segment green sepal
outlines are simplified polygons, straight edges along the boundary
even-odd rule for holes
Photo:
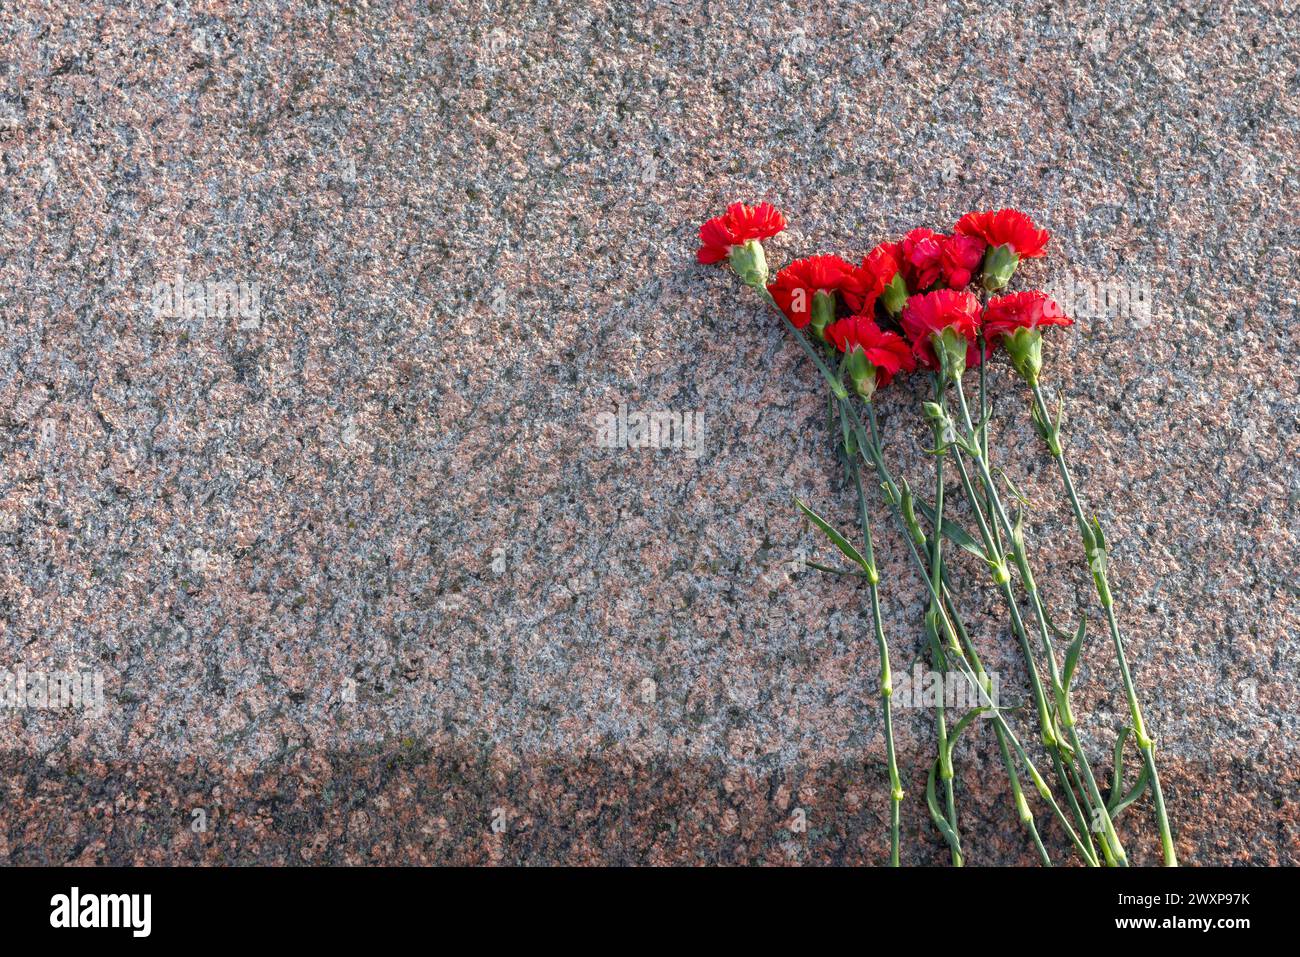
[[[732,246],[729,258],[730,265],[744,283],[748,286],[758,288],[765,288],[769,273],[762,244],[757,240],[752,239],[743,244]]]
[[[958,381],[966,370],[966,357],[969,346],[967,339],[953,326],[948,326],[939,332],[930,334],[931,344],[940,362],[942,374],[949,381]]]
[[[1039,329],[1022,327],[1002,336],[1001,340],[1013,368],[1031,387],[1037,383],[1042,367],[1042,334]]]
[[[850,379],[857,394],[865,400],[870,401],[876,389],[877,379],[877,372],[875,367],[867,358],[864,350],[860,347],[855,345],[846,356],[846,365]]]
[[[1006,287],[1016,270],[1020,257],[1009,244],[989,248],[986,252],[983,262],[982,284],[987,291],[996,292]]]
[[[881,293],[880,299],[889,314],[896,317],[900,314],[906,303],[908,296],[906,284],[901,272],[897,272]]]
[[[816,290],[813,295],[810,313],[810,327],[814,335],[819,339],[824,340],[826,327],[835,319],[836,300],[835,294],[821,290]]]

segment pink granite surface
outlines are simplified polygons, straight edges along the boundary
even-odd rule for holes
[[[781,3],[755,11],[704,3],[117,3],[16,1],[0,7],[0,667],[100,672],[105,704],[94,712],[0,709],[0,862],[653,862],[880,863],[887,849],[883,754],[866,596],[851,582],[783,569],[792,554],[831,557],[791,506],[797,494],[849,527],[852,503],[825,442],[818,382],[778,325],[723,272],[693,265],[695,229],[733,198],[772,199],[793,227],[769,247],[775,265],[815,251],[854,255],[917,224],[945,230],[967,208],[1018,205],[1053,232],[1053,256],[1023,271],[1057,295],[1119,284],[1146,291],[1150,315],[1091,315],[1049,344],[1049,388],[1063,392],[1079,482],[1115,541],[1113,577],[1184,860],[1200,864],[1300,862],[1296,737],[1300,735],[1297,476],[1300,54],[1286,3]],[[1008,370],[995,369],[998,457],[1029,501],[1029,544],[1052,606],[1064,621],[1097,611],[1056,483]],[[971,863],[1033,863],[1013,818],[991,734],[978,730],[958,748],[958,793]],[[944,861],[921,796],[934,736],[929,713],[899,713],[906,863]],[[701,451],[599,448],[594,423],[619,405],[702,416]],[[897,669],[921,654],[922,591],[880,510],[886,626]],[[1124,717],[1111,651],[1098,633],[1082,666],[1077,709],[1099,768]],[[955,563],[984,659],[1018,696],[1025,679],[995,596],[964,556]],[[918,487],[930,487],[919,378],[880,397],[892,464]],[[155,315],[154,286],[186,280],[247,285],[246,315]],[[1134,861],[1159,859],[1146,800],[1120,822]]]

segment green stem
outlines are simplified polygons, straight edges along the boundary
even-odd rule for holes
[[[1002,728],[995,723],[994,731],[1012,791],[1014,807],[1018,818],[1028,831],[1044,865],[1053,866],[1050,858],[1042,842],[1031,810],[1024,796],[1019,776]],[[984,677],[984,685],[988,688],[986,672],[957,608],[947,580],[948,576],[945,567],[943,594],[949,613],[959,635],[962,644],[977,674]]]
[[[1049,867],[1053,865],[1036,827],[1032,813],[1023,794],[1020,782],[1003,732],[995,725],[995,731],[1000,753],[1012,784],[1017,816],[1030,834],[1036,849],[1044,865]]]
[[[979,339],[979,346],[981,353],[981,361],[979,367],[979,395],[980,423],[978,441],[982,452],[987,460],[989,447],[988,428],[990,416],[990,407],[988,403],[986,375],[987,361],[987,345],[981,332]],[[994,540],[1001,551],[1001,534],[995,525],[992,530]],[[991,501],[985,499],[986,515],[992,511]]]
[[[963,490],[973,513],[986,554],[986,559],[994,569],[993,576],[1009,608],[1013,633],[1018,641],[1026,666],[1038,716],[1042,741],[1052,757],[1057,776],[1067,797],[1072,814],[1091,847],[1091,837],[1088,819],[1079,806],[1065,771],[1065,764],[1062,759],[1062,751],[1069,753],[1062,743],[1050,712],[1038,673],[1038,667],[1029,642],[1027,632],[1011,587],[1002,549],[995,540],[983,513],[977,493],[961,456],[957,455],[955,459]]]
[[[883,460],[877,424],[872,404],[867,402],[871,431],[870,442],[856,408],[850,401],[842,405],[849,413],[862,457],[875,468],[915,567],[926,586],[932,589],[926,565],[921,557],[901,509],[899,490]],[[1043,800],[1047,803],[1088,866],[1099,866],[1095,855],[1081,840],[1060,808],[1046,783],[998,708],[991,708],[991,714],[996,726],[1003,731]],[[832,392],[843,400],[848,393],[825,365],[808,340],[789,320],[763,287],[756,288],[772,306],[801,349],[823,376]],[[957,652],[956,659],[968,681],[978,691],[980,686],[961,652],[956,633],[945,611],[940,615],[951,645]]]
[[[986,460],[975,441],[975,430],[959,377],[956,381],[956,393],[969,438],[968,449],[979,470],[980,477],[993,508],[994,517],[1006,536],[1022,582],[1034,609],[1056,700],[1057,716],[1064,727],[1095,815],[1109,848],[1110,854],[1120,866],[1127,866],[1127,858],[1082,747],[1069,704],[1068,693],[1060,679],[1046,615],[1039,591],[1028,564],[1023,542],[1016,534],[999,496]],[[1018,619],[1019,613],[1009,589],[1006,593],[1013,617]],[[955,457],[960,462],[961,456],[959,452]]]
[[[870,432],[869,441],[856,409],[850,404],[848,409],[853,419],[861,454],[874,467],[899,527],[917,573],[934,595],[927,567],[918,550],[917,539],[924,539],[917,528],[910,528],[900,506],[901,499],[899,489],[883,459],[881,442],[873,404],[867,403]],[[992,708],[991,713],[996,727],[1000,729],[1012,746],[1040,795],[1047,803],[1088,866],[1098,866],[1097,858],[1089,843],[1085,844],[1058,805],[1046,783],[998,708]],[[949,640],[949,649],[955,652],[954,657],[967,679],[978,690],[981,686],[973,675],[962,651],[955,627],[945,610],[941,609],[941,620]],[[1084,825],[1083,832],[1087,838],[1087,829]]]
[[[935,482],[934,503],[936,528],[930,539],[930,588],[932,597],[925,621],[925,628],[931,652],[932,666],[939,675],[947,674],[947,667],[939,637],[938,621],[941,611],[942,565],[942,536],[939,532],[944,508],[943,439],[937,425],[934,433],[935,449]],[[954,775],[947,733],[945,707],[940,699],[935,708],[935,720],[939,751],[939,775],[944,787],[949,828],[952,835],[951,846],[952,864],[960,867],[964,863],[959,844],[959,834],[954,791]],[[943,381],[936,374],[934,381],[936,401],[941,399],[943,392]]]
[[[1136,691],[1113,606],[1105,561],[1095,562],[1088,555],[1095,586],[1106,615],[1127,699],[1136,740],[1143,757],[1150,783],[1165,865],[1174,867],[1179,865],[1155,761],[1154,742],[1146,732]],[[1035,406],[1041,421],[1055,439],[1049,443],[1049,450],[1056,462],[1086,549],[1089,542],[1095,543],[1095,537],[1087,521],[1066,462],[1059,434],[1059,425],[1053,426],[1040,386],[1036,380],[1030,383]]]
[[[849,458],[847,446],[842,446],[846,468],[850,473],[856,489],[864,544],[863,555],[870,570],[867,574],[874,627],[880,659],[880,686],[883,726],[890,783],[890,866],[899,867],[901,802],[903,794],[896,758],[891,709],[892,679],[888,647],[885,638],[879,598],[878,576],[875,565],[872,538],[865,494],[858,465]],[[842,430],[847,437],[848,431],[847,419],[841,406],[840,415]]]

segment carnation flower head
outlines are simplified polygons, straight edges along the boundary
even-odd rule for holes
[[[697,260],[705,265],[727,260],[740,279],[751,288],[760,288],[767,283],[769,273],[762,241],[779,233],[787,226],[784,216],[770,204],[765,202],[752,207],[739,203],[732,204],[723,215],[708,220],[700,228],[701,245],[697,252]]]
[[[1015,209],[1003,209],[990,212],[971,212],[962,217],[955,226],[955,233],[980,238],[989,245],[982,263],[983,286],[990,291],[997,291],[1006,287],[1022,258],[1037,258],[1045,255],[1045,248],[1049,238],[1047,231],[1038,229],[1027,215]]]
[[[876,300],[883,298],[887,311],[896,316],[905,302],[908,293],[902,273],[901,243],[885,243],[878,245],[865,256],[861,264],[852,271],[856,286],[843,290],[846,302],[853,312],[870,314]]]
[[[984,311],[984,328],[986,337],[990,342],[1002,344],[1014,369],[1031,385],[1036,384],[1042,365],[1042,327],[1073,324],[1055,301],[1041,291],[1026,291],[991,299]]]
[[[742,203],[731,204],[723,215],[711,218],[702,225],[699,232],[701,245],[697,253],[697,260],[703,264],[712,264],[728,258],[734,245],[742,245],[751,240],[765,240],[778,234],[786,228],[786,221],[782,213],[769,203],[763,202],[751,207]]]
[[[981,238],[991,247],[1007,245],[1021,258],[1038,258],[1045,255],[1045,248],[1049,240],[1049,232],[1037,228],[1029,216],[1015,209],[1008,208],[995,211],[973,212],[964,215],[955,226],[955,233]]]
[[[978,270],[984,255],[987,244],[981,237],[957,233],[945,238],[942,244],[940,265],[944,283],[951,289],[964,289]]]
[[[909,291],[915,293],[923,292],[937,282],[941,275],[941,263],[943,244],[946,237],[926,228],[917,228],[908,233],[899,245],[903,272]]]
[[[965,368],[972,368],[978,365],[981,357],[976,343],[980,327],[980,308],[978,299],[969,292],[946,289],[939,289],[929,293],[913,296],[908,300],[901,317],[902,325],[918,361],[925,368],[937,371],[943,368],[934,346],[934,338],[951,329],[966,342]]]
[[[1046,293],[1039,291],[1025,291],[1002,296],[990,300],[984,310],[983,325],[986,338],[992,343],[1020,328],[1035,329],[1045,326],[1067,326],[1073,324],[1073,320],[1067,317],[1060,306]]]
[[[877,389],[888,385],[899,371],[914,371],[916,363],[907,341],[895,333],[881,330],[870,314],[858,314],[838,321],[827,328],[827,337],[839,351],[850,356],[850,373],[858,392],[868,398]]]
[[[767,289],[776,303],[796,328],[803,329],[816,318],[815,328],[819,335],[834,316],[835,294],[848,286],[858,288],[853,277],[853,267],[837,255],[818,255],[795,261],[780,271]]]

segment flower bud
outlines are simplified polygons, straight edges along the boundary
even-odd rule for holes
[[[1042,366],[1042,332],[1036,328],[1022,327],[1002,336],[1002,344],[1015,371],[1032,387],[1037,383]]]
[[[762,244],[757,239],[751,239],[742,244],[732,245],[729,257],[730,265],[745,284],[754,288],[764,288],[768,278],[768,269]]]
[[[1010,244],[989,247],[984,259],[982,283],[985,289],[992,292],[1006,288],[1021,258]]]

